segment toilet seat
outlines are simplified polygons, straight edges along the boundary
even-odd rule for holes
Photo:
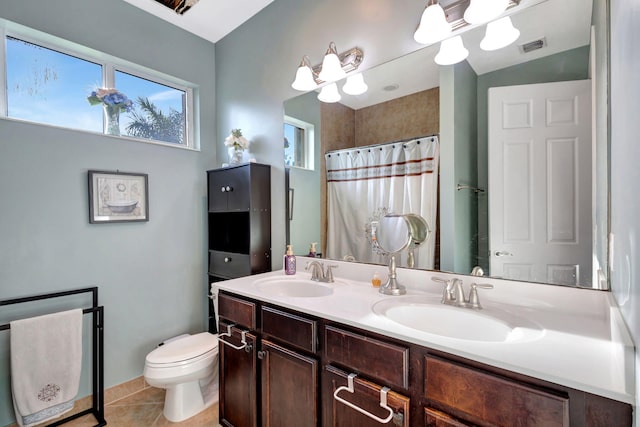
[[[156,368],[170,368],[188,364],[196,363],[202,360],[216,355],[218,351],[218,340],[217,336],[207,332],[203,332],[173,341],[159,347],[148,354],[146,358],[146,366]]]

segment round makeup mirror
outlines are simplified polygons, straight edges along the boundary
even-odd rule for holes
[[[380,219],[377,226],[376,241],[380,248],[389,253],[396,253],[402,251],[410,245],[411,241],[410,227],[404,215],[388,214]]]

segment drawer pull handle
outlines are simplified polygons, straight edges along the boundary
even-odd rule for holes
[[[347,377],[348,385],[339,387],[334,392],[334,399],[344,404],[378,422],[383,424],[391,421],[394,415],[393,409],[387,405],[387,394],[390,389],[389,387],[383,387],[380,392],[380,407],[389,411],[389,415],[384,420],[349,402],[338,396],[339,392],[344,390],[350,393],[354,393],[354,379],[358,374],[352,373]]]
[[[245,349],[246,352],[250,352],[252,348],[252,345],[246,342],[246,335],[247,331],[241,331],[241,346],[237,346],[230,343],[222,339],[221,337],[231,337],[232,333],[231,328],[236,325],[227,325],[227,332],[218,334],[218,340],[226,345],[227,345],[236,350],[240,350]]]
[[[224,260],[225,263],[228,263],[232,261],[232,258],[230,257],[225,257]]]

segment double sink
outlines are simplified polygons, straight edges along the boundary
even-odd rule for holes
[[[491,343],[513,343],[534,341],[542,337],[545,331],[542,326],[520,314],[521,310],[506,304],[484,303],[482,311],[441,304],[441,298],[426,293],[401,296],[379,296],[370,306],[371,314],[387,320],[397,326],[407,328],[417,333],[434,335],[452,339]],[[347,287],[363,286],[347,280],[336,279],[335,283],[322,283],[305,278],[297,276],[276,276],[259,279],[254,282],[254,287],[262,294],[277,298],[325,298],[330,305],[331,298],[341,298],[340,294]]]

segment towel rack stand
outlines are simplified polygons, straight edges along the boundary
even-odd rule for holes
[[[47,427],[52,427],[60,425],[88,414],[92,414],[98,423],[94,427],[105,426],[107,423],[104,417],[104,307],[98,305],[98,287],[84,288],[36,295],[24,297],[0,300],[0,306],[16,304],[61,297],[84,293],[92,293],[92,303],[91,307],[83,308],[83,314],[91,313],[93,318],[92,337],[92,407],[47,425]],[[10,329],[10,324],[0,325],[0,331]]]

